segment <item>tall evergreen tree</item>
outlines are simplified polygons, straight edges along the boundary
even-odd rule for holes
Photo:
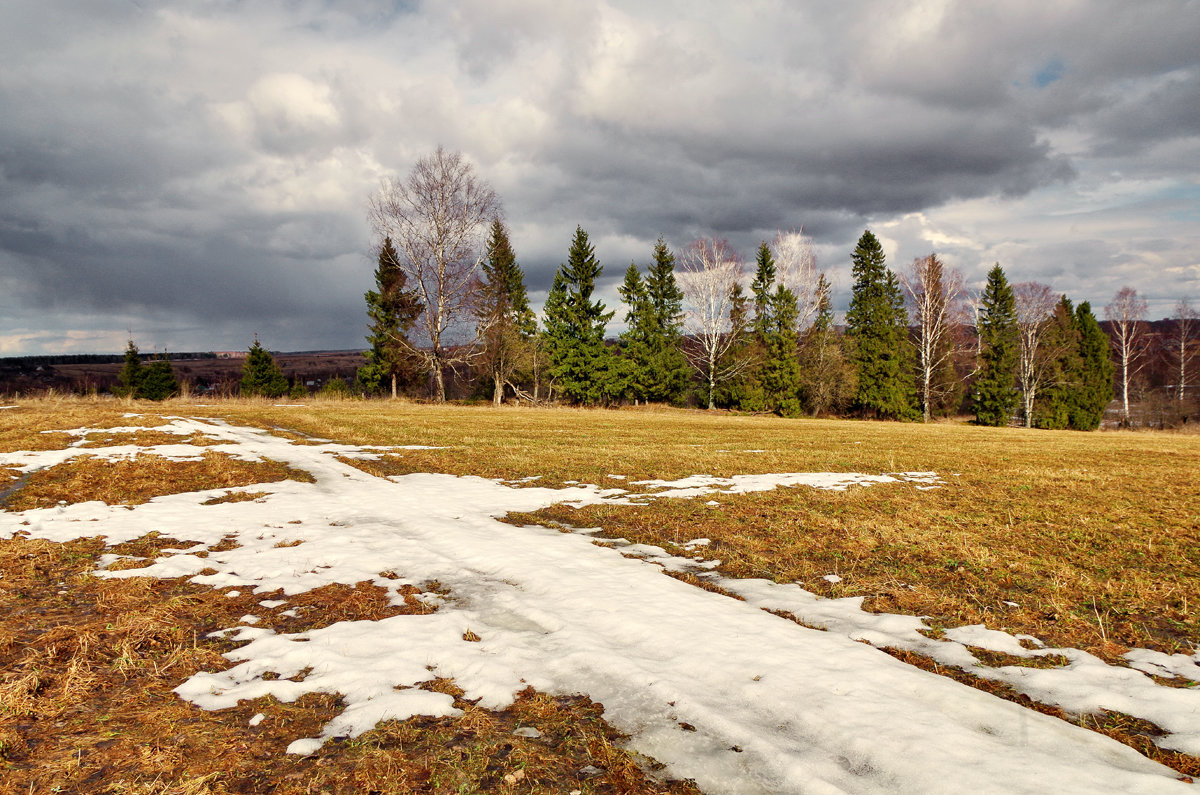
[[[644,279],[635,264],[631,263],[619,292],[628,309],[626,316],[627,330],[621,337],[625,365],[626,393],[635,400],[659,402],[675,402],[682,398],[688,384],[690,369],[682,350],[683,294],[676,282],[674,274],[675,259],[660,236],[653,251],[653,260]]]
[[[367,340],[371,347],[365,354],[368,363],[359,370],[358,381],[373,392],[388,384],[393,398],[397,397],[400,388],[410,385],[417,380],[417,365],[412,355],[412,345],[407,336],[421,311],[420,300],[415,290],[406,289],[407,276],[401,267],[390,237],[386,237],[380,248],[375,275],[376,289],[364,293],[370,322]]]
[[[800,383],[797,324],[799,313],[797,297],[793,291],[780,284],[771,295],[769,303],[769,320],[763,340],[764,348],[760,375],[766,408],[785,416],[794,416],[800,413],[798,394]]]
[[[533,340],[537,332],[535,316],[529,305],[523,272],[516,260],[505,226],[499,219],[494,219],[481,268],[484,278],[477,303],[478,333],[484,345],[483,365],[493,384],[493,402],[498,405],[502,402],[505,384],[515,389],[519,371],[532,366],[534,351]]]
[[[1080,382],[1078,396],[1071,410],[1069,422],[1070,427],[1077,430],[1094,430],[1100,426],[1106,408],[1114,396],[1113,369],[1109,348],[1109,337],[1101,328],[1091,309],[1090,303],[1084,301],[1075,309],[1075,326],[1079,335]]]
[[[1069,427],[1072,407],[1079,401],[1083,366],[1080,349],[1081,337],[1077,325],[1072,302],[1063,294],[1056,306],[1043,336],[1042,343],[1049,359],[1046,370],[1046,385],[1038,394],[1035,405],[1034,418],[1037,427],[1052,429],[1063,429]]]
[[[614,313],[606,310],[602,302],[592,299],[596,281],[602,271],[586,232],[578,226],[569,251],[568,262],[559,266],[555,282],[560,292],[552,303],[549,296],[545,307],[547,344],[551,375],[562,394],[572,401],[590,405],[608,403],[620,395],[621,381],[617,358],[606,346],[604,340],[605,328]]]
[[[848,406],[856,391],[855,370],[845,350],[842,339],[834,325],[830,284],[823,273],[819,276],[816,292],[816,314],[814,322],[803,334],[800,341],[800,385],[799,394],[802,407],[812,415],[839,411]]]
[[[1019,355],[1019,343],[1015,297],[1001,266],[997,263],[989,272],[986,285],[980,299],[979,338],[981,348],[979,371],[974,384],[973,404],[978,425],[1006,426],[1016,409],[1019,397],[1015,384]]]
[[[242,396],[261,396],[271,398],[281,397],[288,392],[288,381],[269,352],[264,349],[256,338],[248,353],[243,366],[243,373],[240,386]]]
[[[868,229],[860,238],[852,255],[852,274],[855,278],[850,305],[847,315],[847,335],[854,341],[854,360],[857,372],[857,389],[854,405],[864,414],[895,418],[910,418],[915,416],[906,311],[902,292],[896,275],[886,267],[882,248],[877,238]]]
[[[124,366],[118,376],[119,385],[113,388],[113,394],[122,397],[136,398],[138,390],[146,373],[137,347],[130,337],[124,357]]]
[[[682,398],[688,386],[691,369],[683,352],[683,333],[684,315],[682,304],[684,295],[675,278],[675,258],[660,235],[655,244],[645,280],[646,292],[653,311],[653,327],[650,335],[651,351],[649,365],[652,376],[644,381],[647,399],[651,401],[676,402]]]

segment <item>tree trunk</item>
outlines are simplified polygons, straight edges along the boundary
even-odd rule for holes
[[[397,383],[397,375],[393,372],[391,376],[391,397],[394,401],[398,396]]]
[[[446,396],[444,376],[441,359],[435,355],[434,362],[435,393],[434,398],[437,403],[444,403],[446,400]]]
[[[493,398],[493,402],[495,406],[500,406],[502,402],[503,387],[503,383],[498,370],[493,370],[494,389]]]

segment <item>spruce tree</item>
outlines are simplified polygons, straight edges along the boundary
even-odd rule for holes
[[[620,336],[622,360],[623,391],[636,402],[647,401],[647,386],[653,375],[651,337],[653,333],[654,315],[645,284],[635,263],[630,263],[618,292],[627,307],[625,318],[627,329]]]
[[[417,377],[417,366],[411,354],[412,345],[406,338],[422,308],[416,291],[406,289],[407,276],[400,265],[397,253],[390,238],[385,237],[379,252],[375,274],[376,289],[364,293],[370,322],[367,340],[371,347],[365,354],[368,363],[358,370],[357,379],[359,384],[373,392],[389,386],[393,398],[397,397],[400,389],[413,383]]]
[[[683,295],[674,278],[674,258],[660,236],[655,245],[652,262],[644,279],[635,264],[631,263],[619,292],[628,309],[626,316],[627,330],[621,336],[626,394],[637,401],[676,402],[682,398],[688,384],[690,369],[682,349]]]
[[[1094,430],[1100,426],[1106,408],[1114,396],[1113,369],[1109,348],[1109,337],[1099,325],[1088,302],[1083,302],[1075,309],[1075,326],[1079,336],[1079,357],[1080,367],[1078,396],[1070,411],[1069,427],[1078,430]]]
[[[1019,397],[1015,384],[1018,364],[1019,346],[1015,297],[1001,266],[997,263],[988,274],[986,285],[980,299],[979,337],[981,350],[979,372],[974,384],[973,404],[977,423],[982,425],[999,426],[1006,425],[1014,414]]]
[[[480,289],[476,312],[479,322],[479,335],[484,347],[482,364],[492,383],[493,402],[498,405],[502,402],[505,384],[516,388],[514,382],[521,370],[532,367],[534,352],[533,341],[537,332],[535,316],[529,305],[523,272],[517,261],[504,224],[498,219],[494,219],[481,268],[484,277]]]
[[[163,400],[178,394],[179,384],[169,360],[164,353],[163,357],[154,359],[145,370],[136,394],[138,398],[157,401]]]
[[[125,354],[124,365],[118,377],[119,385],[113,388],[113,394],[119,397],[125,397],[136,398],[138,390],[146,373],[137,347],[130,337]]]
[[[550,374],[560,392],[570,400],[589,405],[608,403],[619,395],[621,385],[617,359],[605,345],[604,338],[606,324],[613,316],[600,301],[592,299],[596,281],[602,271],[586,232],[578,226],[569,251],[568,261],[559,267],[552,292],[557,288],[559,294],[549,296],[545,307],[547,351],[550,363]]]
[[[683,293],[674,277],[675,258],[661,236],[655,244],[645,281],[647,296],[652,308],[654,320],[650,336],[650,376],[645,380],[646,398],[651,401],[674,402],[681,400],[688,386],[691,370],[683,351]]]
[[[852,274],[855,278],[850,305],[847,315],[847,334],[854,342],[854,361],[857,373],[857,391],[854,404],[863,415],[897,418],[911,418],[915,416],[913,387],[906,312],[902,292],[896,275],[886,267],[882,248],[876,237],[868,230],[863,233],[852,255]]]
[[[288,381],[269,352],[264,349],[256,338],[249,351],[243,366],[243,373],[240,385],[240,391],[243,396],[261,396],[271,398],[281,397],[288,392]]]
[[[1048,365],[1046,386],[1038,393],[1034,414],[1036,427],[1051,429],[1063,429],[1069,427],[1072,407],[1079,401],[1081,389],[1081,375],[1083,368],[1080,352],[1080,337],[1071,301],[1064,294],[1056,306],[1042,341],[1043,350],[1052,357]]]

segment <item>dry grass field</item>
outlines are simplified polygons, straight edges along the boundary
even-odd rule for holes
[[[165,415],[222,418],[300,440],[315,437],[357,444],[421,445],[443,449],[403,450],[361,467],[379,476],[428,471],[516,480],[540,475],[539,486],[577,482],[626,487],[634,480],[786,472],[937,472],[944,486],[928,491],[911,484],[837,492],[800,488],[698,499],[658,500],[644,506],[555,507],[511,520],[604,528],[605,534],[661,546],[673,553],[692,538],[710,538],[723,575],[792,582],[825,596],[864,596],[867,609],[927,616],[933,629],[972,624],[1034,635],[1050,645],[1084,649],[1113,664],[1130,648],[1193,652],[1200,635],[1200,436],[1170,433],[1081,433],[843,421],[810,421],[656,409],[601,411],[321,401],[288,407],[253,401],[138,403],[65,399],[26,402],[0,413],[0,451],[59,449],[75,441],[74,427],[156,426]],[[488,712],[459,699],[463,717],[391,722],[350,742],[328,744],[309,758],[284,757],[282,736],[246,727],[259,703],[211,714],[180,700],[170,691],[194,671],[222,668],[231,642],[204,638],[208,631],[235,624],[248,602],[184,580],[99,580],[89,575],[106,549],[101,541],[54,543],[18,537],[0,544],[0,793],[56,791],[121,793],[330,792],[685,792],[689,784],[657,781],[600,718],[600,707],[584,699],[554,698],[530,691],[505,713]],[[6,511],[96,499],[134,505],[156,495],[306,477],[279,464],[234,461],[213,444],[201,462],[177,462],[146,455],[120,464],[85,458],[20,479],[0,469],[0,498]],[[313,621],[378,618],[395,613],[366,583],[352,589],[309,594]],[[1188,775],[1200,775],[1200,759],[1159,750],[1149,739],[1155,727],[1113,715],[1065,718],[1108,733]],[[320,726],[337,708],[331,695],[279,706],[294,726]],[[533,714],[552,730],[536,741],[510,734]],[[184,539],[149,537],[133,543],[142,557]],[[939,670],[969,683],[1026,702],[966,674]],[[145,446],[165,441],[147,430],[132,441]],[[460,697],[453,682],[441,680],[429,686]],[[899,652],[913,664],[937,667]]]

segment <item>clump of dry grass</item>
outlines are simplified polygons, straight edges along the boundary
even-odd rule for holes
[[[99,500],[111,505],[137,505],[160,495],[243,486],[289,479],[312,482],[312,475],[272,460],[246,461],[207,449],[200,460],[179,461],[153,455],[113,461],[91,456],[83,456],[51,468],[35,472],[26,484],[4,502],[4,510],[15,511],[51,507],[58,504]]]

